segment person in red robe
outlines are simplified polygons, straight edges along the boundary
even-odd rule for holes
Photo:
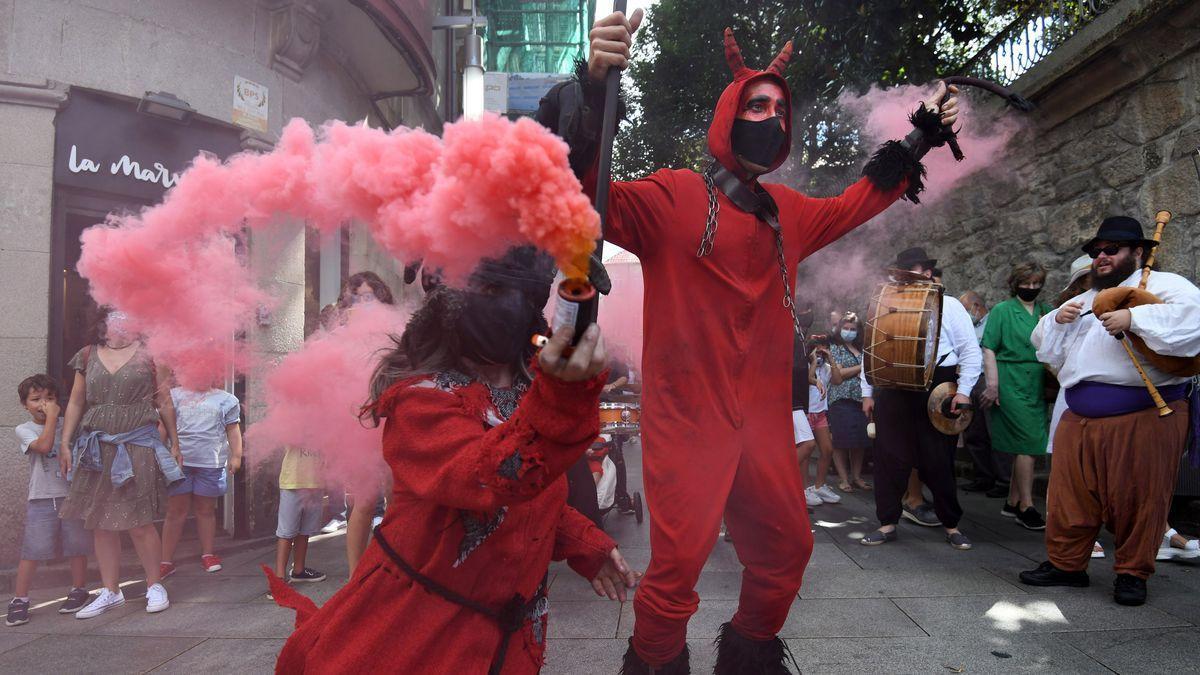
[[[571,332],[559,330],[536,358],[532,373],[523,365],[532,361],[530,336],[548,331],[541,313],[555,272],[549,258],[525,248],[479,266],[466,292],[439,286],[411,319],[393,351],[382,359],[372,382],[371,416],[386,420],[382,449],[395,483],[386,514],[349,582],[321,608],[266,571],[277,603],[297,610],[296,628],[278,656],[277,672],[505,673],[513,675],[538,672],[542,666],[548,627],[547,573],[550,560],[566,560],[571,569],[590,580],[597,593],[622,602],[637,580],[610,538],[567,504],[564,471],[580,458],[599,434],[599,395],[604,384],[606,358],[597,325],[588,329],[568,359],[564,354]]]
[[[792,52],[789,42],[765,72],[747,68],[731,31],[726,28],[723,48],[734,78],[718,99],[706,141],[714,161],[707,171],[661,169],[638,181],[611,183],[605,239],[639,256],[644,276],[643,417],[644,479],[651,524],[651,563],[634,597],[635,623],[623,673],[688,673],[687,622],[699,605],[695,585],[724,520],[744,569],[737,611],[718,636],[716,673],[783,673],[785,649],[777,635],[797,594],[813,543],[793,443],[790,402],[793,333],[801,333],[792,304],[788,275],[803,259],[854,229],[905,195],[915,203],[924,171],[919,160],[930,147],[945,144],[958,104],[944,84],[909,117],[915,129],[905,140],[886,142],[865,166],[863,178],[834,198],[812,199],[786,186],[758,180],[784,163],[791,145],[790,91],[782,74]],[[589,60],[572,81],[555,86],[542,101],[536,118],[568,141],[573,166],[587,190],[594,190],[606,73],[627,66],[632,36],[643,16],[640,9],[628,18],[619,12],[597,21],[592,30]],[[653,107],[654,92],[646,91],[642,100]]]

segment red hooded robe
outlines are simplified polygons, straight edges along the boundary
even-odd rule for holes
[[[639,256],[644,274],[643,415],[644,478],[651,523],[652,562],[635,596],[634,648],[651,666],[670,662],[684,647],[687,621],[699,604],[694,587],[724,518],[744,568],[739,608],[731,623],[738,632],[754,641],[772,639],[781,627],[798,592],[813,543],[793,442],[790,405],[793,332],[771,227],[718,193],[719,215],[713,251],[705,257],[696,256],[708,215],[708,197],[703,176],[689,170],[662,169],[638,181],[612,183],[606,239]],[[835,198],[813,199],[781,184],[760,183],[777,203],[788,269],[882,211],[905,193],[906,180],[885,191],[864,177]],[[767,71],[748,70],[728,28],[724,46],[735,79],[720,96],[708,134],[709,151],[727,170],[748,179],[731,148],[731,131],[745,87],[766,78],[780,85],[790,102],[790,89],[781,74],[790,54],[790,42]],[[770,169],[774,170],[786,160],[792,132],[788,124],[788,139]],[[594,172],[583,184],[594,190]]]
[[[393,473],[394,490],[379,532],[405,562],[446,589],[486,608],[500,609],[515,596],[534,599],[544,588],[549,561],[566,559],[572,569],[589,579],[596,575],[616,544],[585,517],[565,505],[567,489],[563,473],[583,455],[598,433],[599,396],[604,376],[586,382],[566,383],[544,375],[536,378],[507,422],[485,386],[456,373],[396,384],[375,405],[387,417],[382,452]],[[296,629],[282,649],[275,669],[280,673],[337,673],[352,672],[445,674],[488,673],[503,639],[498,622],[421,588],[373,540],[348,583],[320,608],[267,571],[277,603],[297,610]],[[542,664],[548,625],[548,604],[543,600],[527,611],[507,644],[501,672],[507,675],[538,673]]]

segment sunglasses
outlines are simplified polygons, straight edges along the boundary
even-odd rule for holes
[[[1110,244],[1103,247],[1093,247],[1086,252],[1090,258],[1095,259],[1102,253],[1108,256],[1115,256],[1122,248],[1128,248],[1128,245]]]

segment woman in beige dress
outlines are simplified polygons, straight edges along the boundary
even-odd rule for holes
[[[77,353],[70,363],[76,374],[66,410],[60,460],[64,473],[70,471],[71,486],[60,516],[82,518],[86,528],[94,531],[95,551],[104,588],[99,596],[75,615],[79,620],[94,617],[126,602],[119,584],[120,532],[128,532],[145,571],[148,613],[166,610],[170,603],[160,578],[161,542],[153,521],[164,512],[166,484],[182,478],[175,413],[167,385],[169,374],[164,368],[157,368],[139,341],[125,329],[125,316],[119,312],[102,312],[94,333],[96,339]],[[171,442],[170,451],[163,444],[157,428],[160,419]]]

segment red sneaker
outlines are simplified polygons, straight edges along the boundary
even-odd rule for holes
[[[160,579],[165,579],[176,571],[176,565],[172,562],[160,562]]]
[[[221,570],[222,568],[221,560],[216,554],[206,554],[201,556],[201,562],[203,567],[206,572],[213,573]]]

